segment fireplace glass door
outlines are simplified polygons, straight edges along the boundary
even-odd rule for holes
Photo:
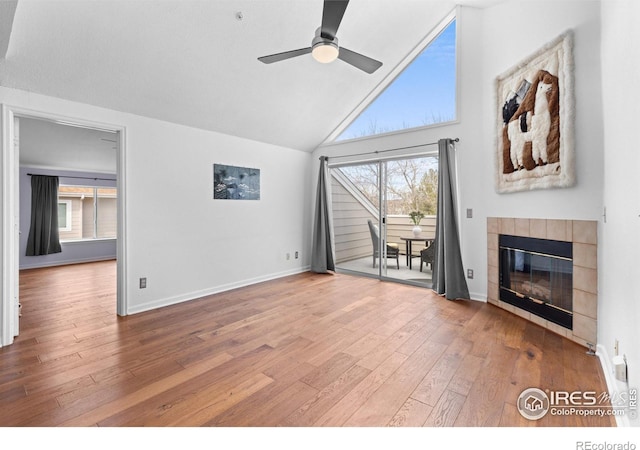
[[[500,299],[506,302],[570,329],[572,328],[573,274],[572,244],[568,242],[500,235],[499,240],[500,288]]]
[[[533,253],[521,250],[508,249],[506,255],[509,271],[507,279],[508,283],[505,287],[517,293],[524,295],[532,300],[548,304],[570,312],[572,308],[572,261],[564,258]]]

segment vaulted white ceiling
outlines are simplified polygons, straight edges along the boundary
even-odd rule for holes
[[[309,46],[322,17],[323,0],[109,0],[51,0],[47,1],[19,0],[12,21],[4,19],[11,27],[5,58],[0,53],[0,85],[30,91],[306,151],[315,149],[344,119],[406,56],[455,5],[450,1],[402,0],[351,0],[338,31],[340,45],[383,62],[383,67],[371,76],[339,60],[325,65],[316,62],[308,55],[268,65],[256,60],[261,56]],[[0,44],[6,45],[8,33],[0,33]],[[481,7],[485,0],[468,0]]]

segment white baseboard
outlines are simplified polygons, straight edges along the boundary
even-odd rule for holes
[[[487,297],[486,293],[482,293],[470,292],[470,296],[472,300],[484,302],[486,303],[487,301]]]
[[[47,262],[32,264],[26,264],[19,267],[19,270],[23,270],[40,268],[61,266],[68,265],[78,264],[111,260],[115,260],[117,255],[109,255],[109,256],[85,258],[86,259],[80,259],[64,260],[51,262]]]
[[[180,303],[196,299],[255,284],[305,272],[309,271],[310,266],[304,266],[289,270],[265,275],[249,279],[242,280],[235,282],[209,288],[204,290],[194,291],[177,296],[160,299],[134,306],[129,308],[127,314],[134,314]]]
[[[596,355],[598,356],[605,378],[607,386],[608,394],[613,398],[622,393],[628,392],[629,388],[628,384],[617,380],[615,377],[612,362],[612,358],[609,356],[605,346],[598,344],[596,348]],[[615,416],[616,423],[618,427],[630,427],[631,424],[628,416],[623,415],[621,416]]]

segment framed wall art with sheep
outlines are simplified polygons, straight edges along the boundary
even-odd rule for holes
[[[572,31],[567,31],[532,55],[496,78],[497,116],[496,190],[501,193],[540,189],[567,187],[575,185],[573,57],[572,58],[573,36]]]

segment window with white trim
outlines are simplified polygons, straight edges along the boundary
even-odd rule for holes
[[[58,225],[59,231],[67,232],[72,231],[72,200],[58,200]]]
[[[418,55],[355,119],[334,141],[341,141],[455,121],[456,117],[457,74],[456,67],[456,18],[444,24],[442,30]]]
[[[60,242],[105,239],[115,239],[117,235],[117,189],[112,187],[80,186],[61,185],[58,192],[59,226]],[[63,212],[65,217],[61,219]]]

